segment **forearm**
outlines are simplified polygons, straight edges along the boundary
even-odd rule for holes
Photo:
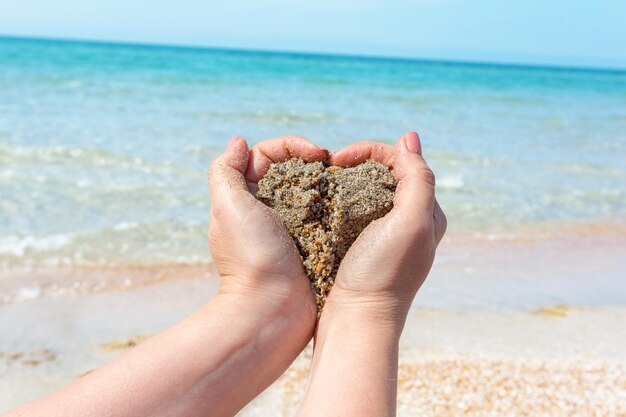
[[[352,311],[350,314],[329,314],[322,318],[318,329],[308,390],[298,413],[298,417],[322,415],[326,416],[395,416],[396,404],[398,361],[398,346],[401,329],[396,326],[373,321],[368,317]]]
[[[50,416],[127,416],[150,415],[175,416],[232,416],[269,385],[287,368],[308,340],[307,330],[297,330],[286,315],[273,311],[271,320],[256,306],[227,295],[220,295],[205,307],[184,321],[146,341],[112,363],[97,370],[51,395],[15,411],[11,416],[45,415]]]

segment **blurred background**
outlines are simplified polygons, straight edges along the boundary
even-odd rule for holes
[[[411,129],[421,134],[425,157],[437,175],[437,196],[449,218],[449,228],[431,277],[416,300],[416,310],[476,311],[515,315],[490,334],[480,333],[493,315],[451,325],[447,329],[474,329],[456,341],[434,335],[432,351],[475,351],[476,355],[536,357],[559,351],[559,358],[584,356],[622,364],[624,332],[608,326],[625,318],[626,286],[626,46],[626,3],[617,0],[499,2],[494,0],[318,1],[146,2],[10,1],[0,3],[0,311],[0,366],[11,378],[0,379],[1,411],[63,383],[116,354],[89,350],[111,338],[154,332],[200,305],[214,292],[216,280],[206,242],[209,207],[205,170],[235,133],[252,142],[288,134],[301,134],[333,151],[361,139],[391,143]],[[525,317],[578,317],[547,350],[513,348],[528,341],[511,335],[555,335],[555,328],[530,323],[527,330],[513,331],[522,311]],[[24,367],[24,357],[48,349],[55,355],[41,367]],[[406,343],[407,353],[425,348],[417,330]],[[577,326],[582,323],[601,332],[592,337]],[[600,316],[580,313],[579,308],[595,308]],[[83,317],[75,324],[67,326],[68,315]],[[615,394],[616,412],[626,399]],[[157,300],[165,307],[146,314]],[[600,348],[593,340],[606,340]]]

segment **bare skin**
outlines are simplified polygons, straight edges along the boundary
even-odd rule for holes
[[[384,217],[370,224],[354,243],[341,263],[335,284],[329,296],[317,329],[309,386],[297,416],[395,416],[398,363],[398,343],[412,301],[430,270],[437,246],[445,233],[446,219],[435,198],[435,181],[434,176],[421,155],[421,145],[417,133],[411,132],[400,139],[395,147],[371,142],[357,143],[332,155],[331,163],[342,166],[352,166],[373,159],[388,166],[398,181],[393,210]]]
[[[328,154],[326,150],[298,137],[287,137],[261,142],[250,151],[245,140],[234,137],[223,155],[212,164],[209,174],[212,203],[209,239],[214,261],[221,277],[219,295],[192,316],[146,341],[113,362],[85,376],[68,386],[11,412],[5,416],[81,416],[232,416],[279,377],[311,339],[315,323],[316,307],[295,246],[274,213],[254,198],[250,191],[271,162],[297,157],[312,161],[325,159]]]
[[[209,179],[212,201],[209,243],[221,279],[219,295],[192,316],[148,340],[118,359],[54,393],[11,412],[5,416],[129,416],[148,415],[171,416],[232,416],[279,377],[311,339],[315,325],[316,306],[295,245],[275,213],[253,197],[257,184],[272,163],[298,157],[310,162],[327,159],[329,152],[301,137],[284,137],[261,142],[250,151],[244,138],[234,137],[221,157],[211,165]],[[421,146],[416,133],[408,133],[393,147],[370,142],[358,143],[330,156],[331,164],[351,166],[372,158],[389,166],[399,182],[392,212],[372,224],[359,237],[342,262],[336,281],[318,325],[309,386],[299,416],[395,416],[398,343],[410,304],[431,267],[436,247],[445,232],[446,220],[434,197],[434,177],[421,156]]]

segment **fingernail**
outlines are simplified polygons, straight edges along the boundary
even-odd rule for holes
[[[234,135],[230,140],[227,145],[227,149],[231,148],[234,144],[237,141],[238,137],[237,135]]]
[[[406,135],[405,136],[405,143],[407,148],[410,152],[415,153],[421,154],[421,144],[419,138],[417,134],[413,132],[411,132]]]

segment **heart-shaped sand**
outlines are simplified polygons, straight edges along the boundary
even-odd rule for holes
[[[385,215],[392,209],[396,181],[386,166],[371,160],[352,168],[328,167],[323,162],[307,163],[295,158],[284,162],[272,164],[265,175],[258,184],[257,198],[276,211],[296,243],[301,256],[306,273],[311,282],[315,295],[319,315],[335,279],[340,262],[361,232],[373,221]]]

